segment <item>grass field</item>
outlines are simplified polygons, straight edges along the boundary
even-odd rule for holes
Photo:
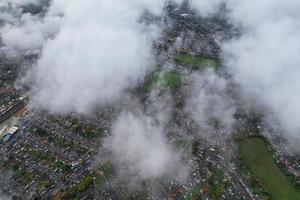
[[[179,63],[190,66],[192,70],[199,70],[207,68],[211,68],[216,69],[219,67],[219,62],[216,60],[211,58],[207,58],[199,56],[194,56],[187,54],[179,54],[175,59],[176,62]]]
[[[249,138],[241,140],[239,144],[239,150],[241,158],[250,169],[255,177],[257,178],[262,185],[269,193],[272,200],[296,200],[300,199],[300,194],[288,180],[283,173],[282,173],[273,160],[271,154],[267,151],[266,147],[267,147],[265,142],[262,138],[256,137],[252,137],[254,138]]]
[[[167,87],[173,90],[179,89],[182,85],[182,80],[181,75],[174,71],[167,72],[161,71],[158,72],[155,72],[149,80],[145,83],[144,88],[145,91],[148,92],[155,86],[159,83],[163,85],[161,86]]]

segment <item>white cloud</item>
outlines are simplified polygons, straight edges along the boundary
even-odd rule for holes
[[[36,89],[36,102],[44,107],[48,108],[55,111],[72,111],[85,112],[89,110],[97,104],[103,105],[117,101],[124,95],[124,91],[129,88],[136,85],[143,77],[146,71],[153,65],[152,48],[152,42],[159,34],[159,30],[157,26],[146,26],[139,22],[139,21],[145,10],[149,12],[157,15],[161,13],[165,2],[161,1],[113,0],[114,1],[100,0],[92,0],[84,1],[78,0],[63,4],[64,16],[63,24],[59,32],[53,40],[50,40],[45,44],[42,56],[39,62],[37,70]],[[58,5],[54,0],[54,4]]]
[[[26,5],[30,4],[37,5],[42,1],[40,0],[2,0],[0,3],[0,8],[11,6],[12,7],[17,7]]]
[[[113,160],[124,170],[129,177],[133,179],[137,178],[142,180],[151,179],[156,179],[170,176],[174,178],[179,177],[184,175],[184,169],[180,161],[180,155],[168,142],[165,136],[162,124],[157,124],[153,118],[141,113],[136,113],[136,114],[124,112],[119,116],[114,124],[111,137],[107,138],[105,145],[112,153]]]
[[[198,14],[204,17],[206,17],[210,16],[216,12],[219,6],[222,1],[223,0],[190,0],[190,4],[192,9],[196,10]]]
[[[57,33],[60,25],[61,18],[58,16],[47,16],[41,20],[39,17],[28,14],[23,14],[20,20],[21,25],[9,24],[3,27],[1,31],[2,31],[1,37],[3,42],[5,46],[18,50],[40,50],[43,46],[46,40],[50,37]]]
[[[25,0],[23,1],[7,1],[1,2],[0,7],[1,12],[0,15],[0,21],[2,20],[4,22],[3,27],[0,28],[1,34],[1,40],[4,46],[1,50],[9,50],[20,54],[40,51],[47,39],[54,36],[58,31],[60,26],[61,20],[61,16],[58,10],[54,10],[54,7],[49,8],[48,12],[43,16],[37,15],[33,15],[30,13],[23,13],[23,8],[30,5],[33,5],[42,7],[46,5],[44,1]]]
[[[226,60],[236,80],[242,84],[243,88],[257,96],[257,100],[262,102],[273,111],[273,113],[280,122],[285,131],[284,136],[291,143],[299,143],[299,136],[300,126],[299,122],[300,114],[300,83],[299,79],[300,75],[300,49],[298,44],[300,44],[300,2],[296,1],[271,0],[255,1],[241,1],[233,0],[229,2],[229,6],[232,10],[231,17],[234,21],[240,24],[243,30],[241,37],[232,40],[223,45]]]
[[[221,77],[211,70],[205,71],[207,72],[197,73],[192,75],[192,80],[191,97],[187,100],[186,105],[186,110],[200,127],[200,131],[199,134],[210,142],[215,143],[220,141],[224,139],[232,133],[232,129],[235,121],[234,116],[233,116],[236,110],[235,101],[227,94],[230,88],[228,80]]]

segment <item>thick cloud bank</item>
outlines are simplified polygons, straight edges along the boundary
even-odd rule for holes
[[[104,105],[118,101],[125,95],[125,91],[137,85],[143,78],[147,70],[153,66],[152,43],[159,35],[160,27],[154,24],[142,23],[142,17],[146,12],[157,16],[161,15],[167,0],[99,0],[77,0],[73,1],[61,0],[52,0],[45,15],[41,16],[23,12],[23,6],[34,5],[42,6],[43,1],[31,0],[5,2],[0,3],[0,8],[6,12],[1,17],[6,23],[1,32],[1,39],[5,46],[14,51],[33,52],[42,50],[42,54],[37,66],[32,74],[34,81],[34,102],[38,105],[56,112],[87,112],[97,105]],[[214,1],[212,5],[204,1],[194,1],[190,3],[200,11],[203,16],[208,15],[214,11],[218,1]],[[172,0],[176,3],[183,2],[180,0]]]
[[[273,111],[274,116],[280,121],[281,125],[285,132],[285,136],[292,144],[299,144],[300,126],[299,120],[300,118],[300,66],[300,12],[299,14],[300,5],[300,1],[266,0],[245,1],[231,0],[228,5],[231,10],[231,19],[242,26],[242,34],[238,39],[234,39],[223,45],[226,60],[236,79],[245,89],[254,95]]]
[[[146,71],[152,64],[152,42],[158,35],[159,31],[157,26],[151,25],[147,26],[141,22],[141,18],[145,11],[157,15],[161,13],[164,6],[164,1],[159,1],[115,0],[111,1],[103,0],[90,0],[84,1],[78,0],[64,4],[64,17],[63,24],[59,32],[53,40],[50,40],[45,44],[42,56],[38,64],[36,84],[36,101],[41,105],[55,111],[73,111],[84,112],[89,110],[97,104],[103,105],[114,101],[120,99],[126,89],[136,85],[143,77]]]

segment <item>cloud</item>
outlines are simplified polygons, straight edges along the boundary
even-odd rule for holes
[[[300,13],[298,12],[300,5],[300,1],[268,0],[256,0],[252,1],[232,0],[226,1],[227,15],[229,22],[239,29],[240,35],[228,41],[223,41],[220,43],[222,50],[224,59],[228,68],[233,76],[234,80],[242,86],[243,93],[252,94],[260,104],[265,106],[266,114],[271,116],[266,116],[266,120],[274,119],[268,123],[270,125],[277,123],[276,127],[280,126],[283,130],[282,135],[288,140],[289,144],[299,151],[299,136],[300,126],[298,120],[300,116],[300,84],[299,80],[300,72],[300,48],[298,47],[300,42]],[[191,5],[197,10],[200,15],[207,10],[212,14],[222,1],[215,1],[191,1]]]
[[[230,82],[224,78],[218,75],[212,70],[208,70],[208,71],[200,73],[196,73],[192,75],[191,80],[192,85],[191,89],[191,96],[187,99],[186,106],[185,110],[190,113],[192,117],[200,128],[199,135],[205,138],[212,143],[216,143],[222,140],[227,138],[227,136],[231,134],[235,120],[234,118],[234,114],[236,110],[236,104],[233,99],[229,96]]]
[[[158,24],[146,22],[142,20],[144,14],[148,13],[157,16],[161,16],[167,0],[143,1],[133,0],[100,0],[90,0],[86,1],[80,0],[73,1],[63,0],[55,0],[51,1],[46,13],[33,14],[29,13],[23,13],[23,6],[34,5],[43,5],[42,1],[28,0],[21,1],[3,1],[0,8],[5,10],[5,16],[0,17],[5,23],[1,30],[1,39],[4,46],[1,50],[13,54],[41,53],[37,66],[30,71],[31,77],[29,81],[33,83],[34,96],[33,100],[34,104],[53,111],[66,113],[74,111],[84,113],[88,112],[97,105],[105,105],[118,102],[125,95],[127,90],[136,86],[155,63],[152,50],[153,41],[159,37],[161,28]],[[172,0],[179,4],[182,0]]]
[[[130,179],[135,179],[134,181],[153,179],[158,179],[166,177],[172,178],[184,176],[184,168],[182,164],[180,155],[172,146],[164,134],[164,129],[163,125],[156,121],[151,117],[139,112],[135,113],[129,112],[123,112],[118,117],[113,126],[111,137],[107,138],[105,145],[112,153],[112,158],[117,165],[121,167],[121,171],[126,171],[126,173]]]
[[[2,41],[6,47],[10,47],[10,48],[23,51],[34,50],[41,50],[46,40],[57,33],[60,25],[61,20],[59,16],[47,16],[41,20],[39,16],[33,16],[30,14],[23,14],[19,22],[22,25],[9,24],[3,27],[1,31],[2,31],[1,38],[2,36]]]
[[[111,1],[101,0],[102,1],[94,0],[82,1],[78,0],[63,4],[64,20],[59,32],[53,40],[48,40],[44,47],[41,58],[36,69],[35,99],[37,104],[55,111],[67,112],[72,111],[83,112],[87,112],[97,105],[103,105],[116,102],[124,96],[126,90],[137,85],[143,78],[147,70],[153,66],[152,45],[153,41],[159,36],[160,30],[155,24],[147,25],[141,22],[141,18],[146,11],[154,15],[160,15],[165,5],[165,1],[159,1],[115,0]]]
[[[32,4],[30,5],[38,5],[43,1],[39,0],[2,0],[0,3],[0,9],[9,8],[7,7],[14,8],[18,8],[22,6],[28,5]]]
[[[0,20],[7,22],[1,29],[2,42],[8,47],[15,49],[42,49],[42,54],[37,66],[32,70],[34,82],[34,102],[38,105],[56,112],[71,112],[75,111],[83,113],[89,112],[96,106],[120,102],[128,90],[138,85],[155,63],[152,46],[154,40],[158,39],[162,27],[154,23],[145,23],[142,18],[146,11],[155,16],[161,16],[167,0],[76,0],[72,1],[64,0],[53,0],[45,16],[34,15],[22,12],[22,6],[40,3],[34,0],[10,1],[6,0],[0,2]],[[300,2],[296,1],[270,0],[257,0],[251,1],[227,0],[228,18],[235,26],[240,28],[240,35],[228,41],[220,43],[223,53],[223,57],[235,81],[242,85],[245,94],[252,94],[267,107],[278,120],[285,132],[284,136],[293,144],[299,144],[300,92],[300,56],[300,19]],[[212,133],[211,119],[217,119],[223,129],[221,136],[230,132],[233,122],[232,116],[235,110],[234,103],[226,94],[228,82],[210,71],[203,74],[194,74],[192,78],[194,82],[193,88],[194,94],[189,100],[189,104],[194,106],[186,108],[203,129],[203,134]],[[161,128],[150,126],[148,121],[153,121],[143,114],[122,114],[117,121],[117,127],[125,123],[124,116],[130,118],[129,123],[135,124],[142,123],[140,128],[145,130],[141,135],[135,134],[132,140],[147,138],[147,142],[158,146],[167,152],[169,147],[154,142],[163,134],[157,135],[155,140],[148,139],[148,128],[161,132]],[[199,15],[207,17],[216,12],[222,0],[205,1],[201,0],[190,0],[191,7],[197,11]],[[148,175],[155,177],[156,173],[152,172]],[[168,156],[164,156],[163,160],[168,160]]]
[[[4,22],[2,27],[0,28],[1,32],[1,42],[3,43],[3,47],[0,49],[10,54],[10,52],[15,54],[34,53],[39,52],[42,48],[47,39],[54,36],[58,31],[60,26],[61,18],[61,13],[51,8],[55,7],[50,8],[46,14],[42,15],[41,13],[33,14],[29,12],[24,12],[25,8],[28,7],[28,10],[35,9],[31,6],[36,6],[42,8],[47,7],[47,2],[45,1],[23,0],[25,1],[5,1],[0,4],[0,10],[2,11],[0,15],[0,21]]]
[[[221,4],[222,0],[189,0],[191,8],[195,10],[197,13],[203,17],[208,17],[215,13],[218,9],[220,4]]]
[[[292,145],[299,144],[299,136],[300,126],[298,120],[300,117],[300,83],[299,79],[300,73],[300,49],[298,44],[300,43],[300,15],[298,11],[300,8],[300,2],[296,1],[290,1],[288,2],[280,0],[273,1],[269,0],[257,1],[243,1],[231,0],[228,5],[231,10],[231,19],[240,25],[242,33],[239,38],[235,38],[223,44],[224,57],[236,81],[242,85],[243,89],[257,96],[257,101],[262,101],[265,106],[271,110],[278,120],[284,131],[283,135]]]

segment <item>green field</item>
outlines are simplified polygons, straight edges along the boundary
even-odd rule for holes
[[[239,146],[239,152],[242,160],[249,168],[265,189],[267,191],[268,191],[272,200],[296,200],[300,199],[300,194],[288,180],[284,174],[280,170],[272,158],[271,154],[267,150],[267,146],[265,142],[262,138],[256,137],[250,137],[252,138],[247,138],[240,141]]]
[[[144,91],[148,92],[154,87],[158,84],[160,83],[163,87],[167,87],[173,90],[179,89],[182,85],[182,79],[179,73],[178,73],[174,71],[167,72],[163,71],[158,71],[160,72],[155,72],[151,77],[144,85]]]
[[[175,61],[178,63],[190,66],[192,70],[199,70],[207,68],[211,68],[216,69],[219,67],[219,63],[216,59],[208,58],[200,56],[195,56],[187,54],[180,54],[176,56]]]

